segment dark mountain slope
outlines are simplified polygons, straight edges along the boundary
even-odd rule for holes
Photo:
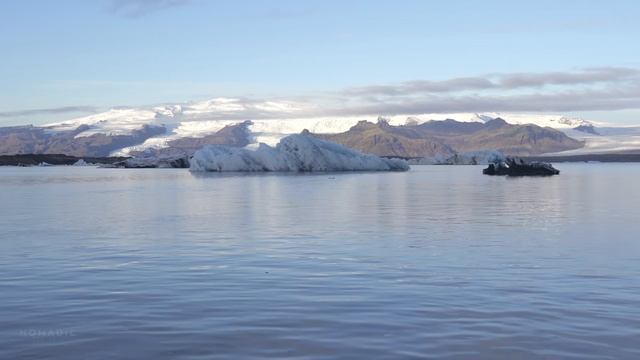
[[[384,121],[380,121],[376,124],[365,121],[360,121],[357,125],[353,126],[349,131],[338,134],[316,134],[315,136],[364,152],[378,155],[387,156],[413,157],[416,156],[436,156],[442,154],[452,155],[455,151],[440,140],[435,138],[425,137],[420,130],[413,126],[404,126],[398,127],[392,126]]]
[[[382,119],[375,124],[363,120],[346,132],[337,134],[316,134],[316,136],[368,153],[385,156],[420,157],[448,156],[457,153],[486,150],[499,150],[508,155],[533,155],[579,148],[583,146],[582,142],[570,138],[560,131],[550,128],[544,128],[534,125],[512,125],[499,118],[484,123],[476,122],[459,122],[454,120],[432,121],[418,125],[414,124],[399,126],[392,126]]]
[[[148,138],[162,134],[166,132],[165,127],[145,125],[140,129],[125,135],[94,134],[89,136],[75,137],[81,133],[89,129],[88,125],[82,125],[73,130],[54,132],[42,127],[26,126],[0,128],[0,155],[31,154],[62,154],[81,157],[85,156],[100,157],[108,156],[113,151],[126,147],[142,143]]]

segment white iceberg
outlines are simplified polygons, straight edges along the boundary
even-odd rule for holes
[[[73,166],[95,166],[95,164],[87,162],[83,159],[82,158],[71,165]]]
[[[265,144],[261,144],[254,150],[217,145],[209,145],[197,151],[190,160],[190,171],[245,172],[277,171],[310,172],[353,171],[406,171],[410,168],[406,161],[399,159],[389,159],[361,153],[338,144],[322,140],[305,133],[285,136],[274,148]]]

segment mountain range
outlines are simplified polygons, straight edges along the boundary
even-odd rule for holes
[[[387,156],[420,157],[448,156],[453,154],[485,150],[499,150],[510,155],[536,155],[554,153],[568,154],[634,152],[640,150],[640,127],[617,127],[573,117],[542,114],[509,114],[483,113],[402,115],[379,117],[377,122],[369,121],[373,116],[296,117],[294,105],[270,102],[246,105],[239,100],[220,98],[197,103],[168,105],[146,108],[118,108],[88,116],[52,124],[0,127],[0,155],[29,154],[63,154],[82,157],[125,156],[149,156],[167,154],[189,155],[205,145],[214,144],[237,147],[254,146],[261,142],[273,145],[286,135],[307,131],[317,136],[364,152]],[[249,112],[257,117],[249,121],[241,120]]]
[[[346,132],[335,134],[316,134],[316,136],[368,153],[385,156],[423,157],[449,156],[454,154],[494,149],[509,155],[532,155],[563,151],[581,148],[584,144],[580,141],[571,138],[560,131],[531,124],[523,125],[511,125],[499,117],[486,122],[461,122],[451,119],[440,121],[430,121],[420,124],[393,126],[382,118],[376,123],[361,121]]]
[[[4,127],[0,129],[0,155],[31,154],[61,154],[73,156],[87,156],[98,157],[107,156],[112,152],[123,148],[141,143],[154,136],[165,134],[166,127],[145,124],[139,128],[125,134],[113,134],[97,133],[86,136],[77,136],[90,129],[90,125],[81,125],[72,130],[52,131],[45,127],[27,126]]]

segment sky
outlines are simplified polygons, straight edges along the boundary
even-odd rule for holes
[[[241,0],[231,1],[183,0],[24,0],[0,1],[0,126],[57,121],[116,107],[132,107],[230,97],[250,102],[269,100],[302,102],[314,105],[308,115],[340,115],[510,111],[515,112],[553,112],[622,124],[640,124],[640,1],[423,1]]]

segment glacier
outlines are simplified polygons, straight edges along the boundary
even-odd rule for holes
[[[274,147],[261,143],[255,150],[217,145],[209,145],[197,151],[190,160],[190,171],[197,172],[207,171],[222,172],[263,172],[267,171],[284,172],[317,172],[352,171],[406,171],[410,169],[407,162],[401,159],[389,159],[361,153],[338,144],[316,138],[306,133],[286,136]]]

